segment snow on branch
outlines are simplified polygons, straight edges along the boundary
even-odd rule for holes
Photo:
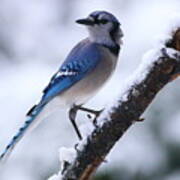
[[[160,90],[168,83],[177,78],[180,74],[180,17],[177,16],[176,20],[171,25],[163,41],[161,41],[160,45],[146,53],[141,64],[135,72],[127,81],[127,83],[123,90],[114,102],[102,112],[97,120],[97,125],[90,134],[86,137],[74,148],[69,149],[61,148],[60,153],[60,159],[62,164],[60,173],[52,177],[48,180],[88,180],[96,170],[100,164],[104,162],[105,158],[115,144],[132,124],[138,121],[142,121],[141,116]]]

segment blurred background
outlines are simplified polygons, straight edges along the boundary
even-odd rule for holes
[[[75,19],[87,16],[89,13],[95,10],[106,10],[111,12],[116,15],[121,22],[124,33],[124,43],[121,53],[119,64],[114,76],[104,89],[88,103],[88,107],[100,108],[109,103],[113,98],[117,96],[125,80],[137,67],[140,63],[143,55],[146,51],[153,47],[159,36],[165,31],[170,16],[175,12],[180,12],[180,0],[153,0],[149,1],[141,0],[97,0],[85,0],[68,1],[66,0],[0,0],[0,7],[0,107],[1,111],[0,126],[0,151],[2,151],[6,145],[19,128],[24,123],[26,113],[31,107],[41,96],[41,92],[47,84],[50,78],[75,44],[82,39],[87,36],[86,30],[79,25],[75,24]],[[95,180],[180,180],[180,113],[179,109],[180,105],[180,81],[176,81],[168,85],[161,91],[143,116],[146,120],[141,123],[137,123],[127,131],[123,137],[115,146],[107,158],[108,162],[103,164],[96,174]],[[46,180],[48,177],[57,172],[60,166],[58,158],[58,150],[60,146],[71,147],[78,141],[76,135],[67,117],[67,112],[61,109],[48,118],[44,120],[41,125],[22,140],[14,151],[4,169],[0,173],[0,180]],[[83,124],[88,120],[85,114],[78,114],[79,124]]]

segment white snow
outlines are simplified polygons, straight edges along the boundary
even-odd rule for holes
[[[167,23],[167,27],[166,31],[167,35],[172,35],[173,31],[174,33],[179,27],[180,29],[180,13],[176,13],[178,12],[175,13],[172,15],[170,17],[169,23]]]
[[[175,49],[170,48],[166,48],[166,52],[169,57],[173,59],[176,59],[178,55],[179,58],[180,56],[180,52],[175,50]]]
[[[72,163],[76,156],[76,150],[74,148],[70,148],[62,147],[59,149],[59,156],[60,162],[65,162]]]
[[[62,176],[60,172],[59,174],[55,175],[51,176],[53,177],[48,178],[48,180],[61,180],[62,178]]]
[[[85,136],[86,137],[91,134],[94,129],[94,126],[92,121],[90,119],[89,121],[85,123],[80,126],[80,131],[84,139]]]
[[[64,163],[67,162],[70,164],[72,163],[76,156],[76,150],[74,148],[70,148],[62,147],[59,149],[59,159],[61,163],[61,167],[59,173],[52,176],[47,180],[61,180],[62,176],[61,172],[64,168]]]

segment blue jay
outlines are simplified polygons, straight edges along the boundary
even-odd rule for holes
[[[81,106],[96,94],[98,90],[102,87],[112,74],[115,69],[121,44],[121,40],[123,35],[120,26],[120,24],[116,17],[110,13],[105,11],[95,11],[86,18],[75,21],[79,24],[85,25],[87,28],[89,33],[89,37],[83,40],[74,47],[64,62],[59,69],[54,75],[51,79],[50,82],[44,90],[43,95],[40,101],[37,105],[33,106],[27,114],[27,119],[25,122],[24,126],[20,128],[18,133],[14,136],[0,157],[0,160],[6,159],[11,152],[15,146],[28,131],[38,122],[45,117],[48,113],[52,111],[55,106],[60,107],[58,108],[67,107],[69,110],[69,117],[80,140],[82,137],[75,122],[75,119],[77,111],[80,110],[95,114],[98,117],[99,112],[94,110],[88,109]]]

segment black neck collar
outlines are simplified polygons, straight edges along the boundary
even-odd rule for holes
[[[120,48],[121,47],[117,44],[114,46],[106,45],[104,44],[103,46],[109,49],[111,53],[115,55],[116,56],[118,56]]]

